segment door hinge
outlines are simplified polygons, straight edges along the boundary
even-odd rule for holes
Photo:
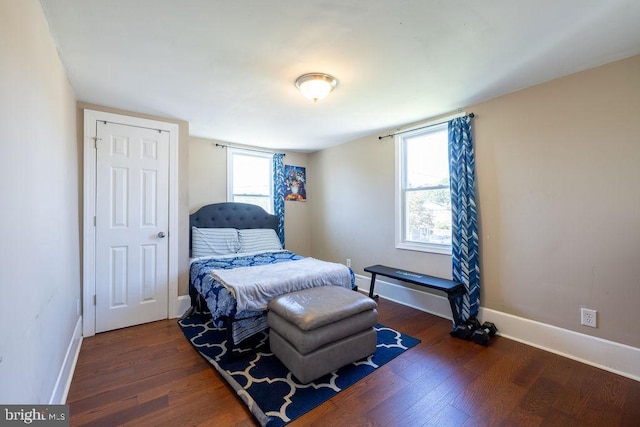
[[[97,223],[97,219],[95,215],[93,218],[93,226],[95,227]]]
[[[103,139],[96,137],[92,137],[92,138],[94,141],[94,146],[97,150],[98,146],[98,141],[100,141]]]
[[[96,294],[94,294],[93,297],[93,304],[94,306],[98,305],[96,303]]]

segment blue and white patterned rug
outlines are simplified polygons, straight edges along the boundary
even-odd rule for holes
[[[420,340],[403,334],[380,324],[376,325],[378,342],[376,351],[372,356],[353,363],[324,376],[309,384],[301,384],[275,356],[264,345],[265,351],[237,358],[229,363],[226,359],[226,330],[215,328],[210,320],[196,314],[178,322],[183,332],[198,352],[208,360],[237,393],[261,425],[266,426],[282,426],[292,421],[355,383],[410,348],[418,344]],[[249,345],[268,344],[268,336],[262,333]],[[239,349],[240,353],[248,350]]]

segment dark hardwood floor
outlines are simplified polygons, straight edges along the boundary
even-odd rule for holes
[[[448,336],[451,325],[449,321],[382,299],[379,303],[379,322],[421,339],[421,343],[330,400],[292,423],[296,426],[557,426],[640,426],[640,382],[623,377],[500,337],[495,337],[487,348]],[[257,424],[240,400],[215,371],[190,345],[173,319],[100,334],[84,340],[68,397],[72,426],[117,426],[252,426]]]

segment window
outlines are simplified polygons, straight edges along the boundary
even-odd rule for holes
[[[396,135],[396,175],[397,179],[396,194],[396,248],[447,254],[451,254],[451,202],[449,181],[448,137],[447,124],[445,123]]]
[[[227,148],[227,183],[228,185],[227,196],[228,201],[254,204],[259,206],[269,213],[273,214],[273,184],[272,186],[273,175],[272,170],[273,166],[272,155],[267,153],[254,152],[240,149]]]

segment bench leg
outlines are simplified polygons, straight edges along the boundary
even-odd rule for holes
[[[369,293],[369,297],[375,300],[376,300],[380,297],[378,295],[374,295],[374,291],[376,276],[377,275],[376,273],[372,273],[371,278]]]
[[[454,323],[454,327],[462,324],[462,320],[458,311],[457,302],[463,298],[464,293],[458,293],[456,294],[447,294],[451,309]]]

